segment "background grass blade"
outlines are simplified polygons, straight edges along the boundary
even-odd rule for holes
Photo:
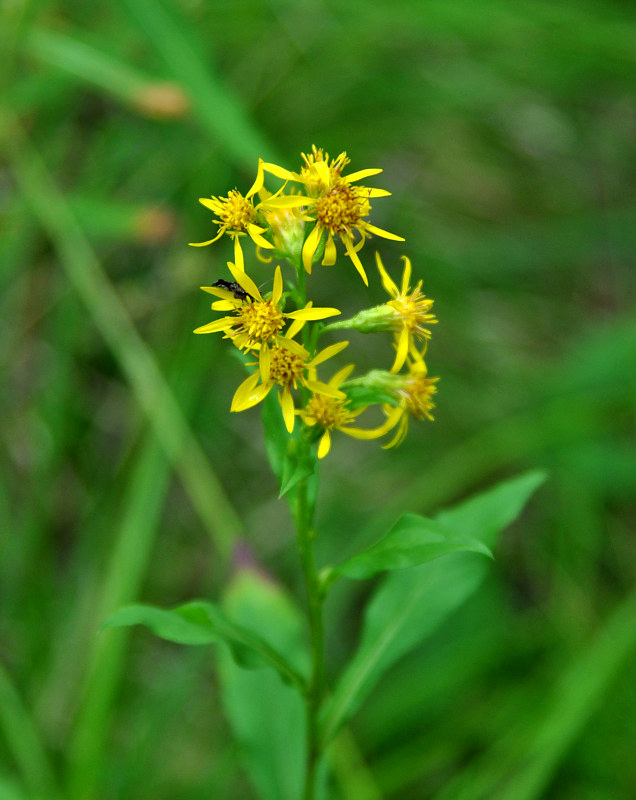
[[[11,126],[14,137],[10,150],[17,180],[59,253],[60,261],[90,312],[96,325],[106,340],[131,386],[136,398],[181,477],[192,501],[214,541],[222,557],[227,558],[241,524],[187,423],[149,348],[139,336],[122,304],[103,271],[94,253],[37,153],[27,146],[15,123]]]

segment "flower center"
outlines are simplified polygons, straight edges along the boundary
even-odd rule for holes
[[[239,312],[242,329],[253,341],[266,342],[282,330],[284,323],[284,317],[278,306],[269,300],[262,302],[247,302]]]
[[[420,334],[426,338],[430,338],[431,332],[423,326],[437,322],[434,314],[428,313],[433,305],[434,301],[424,295],[417,288],[409,295],[400,295],[387,303],[390,307],[394,309],[397,315],[397,330],[404,326],[411,332]]]
[[[295,353],[283,346],[272,349],[270,359],[270,377],[272,381],[282,386],[286,386],[295,385],[301,379],[306,366],[306,358]]]
[[[351,234],[351,229],[358,224],[362,216],[366,215],[370,207],[367,200],[360,197],[358,191],[348,183],[338,182],[316,201],[315,208],[318,221],[333,235]]]
[[[405,400],[405,407],[415,419],[420,419],[426,417],[431,420],[433,419],[431,412],[434,407],[432,397],[437,391],[436,383],[438,379],[434,378],[427,378],[422,374],[412,373],[407,380],[403,393]]]
[[[313,197],[337,183],[344,168],[350,161],[345,152],[341,154],[329,164],[329,154],[312,144],[312,153],[308,155],[303,153],[301,154],[305,164],[301,169],[301,176],[308,194]],[[328,183],[323,179],[328,175]],[[326,172],[323,164],[328,168]],[[322,165],[317,168],[315,164]]]
[[[233,190],[228,193],[228,197],[220,200],[222,206],[219,212],[219,216],[223,223],[230,229],[237,231],[245,231],[248,224],[253,223],[256,217],[256,213],[252,203],[248,200],[237,190]]]
[[[328,430],[341,427],[353,421],[354,417],[345,406],[348,400],[342,400],[318,394],[313,394],[306,406],[306,413],[315,419],[317,424],[323,429]]]

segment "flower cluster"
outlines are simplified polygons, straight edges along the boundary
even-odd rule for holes
[[[389,297],[385,303],[362,311],[347,320],[323,322],[342,313],[335,307],[315,307],[307,297],[307,277],[316,262],[329,266],[337,263],[339,244],[367,286],[368,278],[359,253],[373,235],[396,241],[404,239],[371,224],[372,200],[390,195],[387,191],[360,184],[381,169],[366,169],[344,174],[350,160],[344,152],[334,159],[314,146],[296,173],[260,159],[254,184],[244,196],[235,188],[225,197],[200,198],[200,202],[212,211],[218,230],[213,238],[193,246],[207,246],[227,235],[234,241],[234,261],[227,264],[231,280],[221,278],[201,289],[217,297],[211,308],[225,315],[196,329],[195,333],[221,333],[246,355],[248,374],[234,394],[230,410],[238,412],[255,406],[276,389],[286,430],[292,435],[300,419],[303,436],[318,443],[317,454],[320,459],[329,452],[334,429],[357,439],[374,439],[393,433],[386,447],[398,445],[406,436],[409,419],[431,419],[437,378],[429,378],[424,357],[435,319],[432,300],[422,293],[422,280],[412,285],[412,263],[405,255],[401,282],[395,283],[376,252],[376,264],[383,286]],[[389,333],[395,353],[391,367],[352,378],[353,363],[339,369],[326,381],[318,379],[318,367],[346,349],[348,340],[318,347],[320,336],[348,329],[363,333]],[[270,292],[263,292],[247,273],[242,240],[253,241],[257,258],[262,262],[287,261],[292,275],[285,281],[280,264],[275,267]],[[373,405],[380,407],[384,420],[371,428],[356,427],[357,418]],[[267,176],[283,185],[273,192],[265,187]]]

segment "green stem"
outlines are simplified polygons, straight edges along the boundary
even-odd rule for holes
[[[312,511],[309,506],[307,481],[299,483],[297,492],[296,521],[298,543],[307,598],[311,644],[312,672],[305,698],[307,715],[307,737],[304,800],[314,800],[315,794],[316,772],[321,753],[321,746],[318,725],[318,720],[324,697],[325,669],[323,616],[322,611],[323,597],[313,551]]]

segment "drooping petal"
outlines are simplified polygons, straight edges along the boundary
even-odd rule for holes
[[[284,420],[287,431],[291,434],[293,432],[295,420],[295,412],[293,398],[289,387],[285,387],[281,395],[279,392],[279,398],[282,410]]]
[[[354,265],[361,276],[366,286],[368,286],[368,279],[365,271],[354,247],[351,237],[343,235],[341,238],[345,245],[347,254],[351,259]]]
[[[255,243],[259,246],[266,249],[274,249],[274,245],[268,241],[261,235],[267,229],[260,228],[252,223],[248,223],[247,230],[250,236]]]
[[[228,267],[235,280],[241,287],[241,288],[259,302],[263,301],[262,297],[258,288],[252,279],[248,276],[246,272],[236,268],[237,267],[230,262],[228,262]]]
[[[331,266],[335,264],[337,259],[337,252],[333,237],[332,235],[329,235],[325,246],[324,255],[322,261],[322,265],[327,266]]]
[[[225,231],[225,228],[222,228],[220,232],[213,239],[203,242],[193,243],[189,243],[189,246],[200,247],[206,246],[211,244],[218,240],[222,236]]]
[[[322,225],[319,223],[316,224],[304,243],[302,251],[302,259],[305,270],[310,274],[314,255],[318,246],[323,229]]]
[[[384,435],[394,428],[398,423],[405,412],[402,408],[397,407],[391,411],[385,422],[373,429],[365,429],[350,427],[344,427],[340,429],[343,433],[358,439],[367,440],[378,438]]]
[[[371,233],[382,237],[388,239],[396,241],[405,241],[404,238],[386,231],[370,224],[365,224],[365,230]]]
[[[383,286],[389,295],[394,298],[399,294],[398,289],[396,285],[393,281],[384,267],[378,252],[376,251],[375,255],[377,267],[381,277]]]
[[[273,288],[271,301],[274,305],[278,305],[279,302],[282,295],[283,285],[282,272],[279,264],[276,268],[275,273],[273,284]]]
[[[321,459],[325,457],[328,453],[330,449],[331,445],[331,438],[329,430],[325,430],[319,444],[317,454],[318,458]]]
[[[350,342],[344,341],[328,346],[321,351],[309,362],[308,367],[312,367],[312,368],[334,356],[346,348]]]
[[[411,337],[409,335],[408,329],[403,328],[399,336],[395,360],[390,371],[393,374],[397,373],[402,367],[406,359],[409,349],[409,342]]]
[[[375,168],[360,170],[343,177],[343,180],[348,183],[356,182],[357,181],[380,173],[384,170]]]
[[[267,342],[262,342],[259,355],[259,370],[262,383],[265,384],[269,381],[270,375],[270,350]]]
[[[245,270],[244,263],[244,257],[242,249],[240,242],[240,238],[237,234],[234,238],[234,256],[235,260],[234,262],[237,267],[243,274]]]

